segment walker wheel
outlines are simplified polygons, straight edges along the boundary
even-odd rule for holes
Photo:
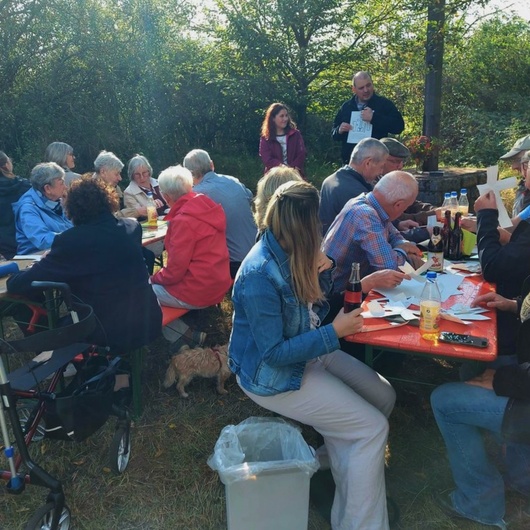
[[[129,462],[131,446],[130,429],[130,423],[128,422],[124,425],[120,425],[116,430],[109,449],[109,466],[114,473],[120,474],[124,472]]]
[[[52,521],[55,508],[55,505],[52,501],[39,508],[25,526],[25,530],[66,530],[70,529],[71,517],[70,509],[65,505],[60,516],[58,525],[56,529],[52,529]]]

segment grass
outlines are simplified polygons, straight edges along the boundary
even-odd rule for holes
[[[196,379],[188,387],[190,398],[179,398],[175,388],[163,389],[161,383],[167,364],[167,343],[161,338],[153,344],[145,366],[143,387],[146,407],[143,416],[133,426],[131,459],[125,474],[114,476],[107,467],[107,453],[114,428],[112,417],[102,429],[83,442],[75,443],[46,440],[35,444],[36,459],[48,471],[62,481],[73,516],[73,528],[80,530],[118,529],[123,530],[220,530],[226,527],[224,487],[206,462],[223,427],[240,422],[250,416],[271,415],[246,398],[232,377],[227,383],[228,396],[216,395],[214,380]],[[386,477],[388,494],[398,503],[401,516],[398,528],[407,530],[444,529],[475,530],[483,527],[466,521],[448,519],[433,503],[435,492],[453,487],[443,444],[429,406],[429,387],[396,383],[398,401],[391,418]],[[19,530],[44,500],[45,490],[30,485],[22,495],[16,497],[0,492],[0,529]],[[207,331],[210,344],[227,342],[230,326],[230,304],[228,300],[223,303],[221,312],[215,308],[189,314],[190,322]],[[420,357],[408,357],[402,375],[421,377],[434,383],[457,379],[457,365]],[[520,518],[510,528],[516,530],[528,528],[529,520],[520,517],[525,499],[508,494],[508,515]],[[329,530],[328,524],[311,503],[309,522],[310,530]],[[311,428],[303,427],[304,438],[315,447],[319,437]]]

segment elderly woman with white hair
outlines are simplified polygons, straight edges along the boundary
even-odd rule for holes
[[[42,250],[46,250],[50,248],[56,235],[74,226],[63,211],[61,200],[65,194],[66,188],[64,179],[65,173],[63,169],[54,162],[37,164],[33,169],[30,176],[31,188],[12,206],[15,218],[17,249],[18,254],[30,254]]]
[[[191,309],[200,309],[219,303],[230,287],[229,255],[226,243],[226,219],[222,207],[206,196],[192,191],[193,179],[190,171],[180,165],[167,168],[161,173],[158,180],[161,192],[170,209],[166,218],[169,222],[165,243],[168,256],[167,265],[151,277],[153,289],[161,305]],[[192,333],[184,323],[177,319],[163,330],[165,338],[173,342],[172,351],[177,351],[183,344],[202,345],[205,339],[205,333]]]
[[[127,208],[139,208],[147,206],[148,198],[148,193],[151,193],[156,206],[158,215],[163,215],[167,209],[167,205],[160,192],[159,188],[158,181],[152,177],[153,170],[147,158],[141,155],[136,155],[129,161],[127,170],[130,183],[124,192],[124,203]]]
[[[75,156],[73,147],[66,143],[62,142],[53,142],[47,146],[44,156],[44,162],[54,162],[64,169],[65,173],[65,183],[68,189],[73,181],[81,178],[81,174],[72,171],[75,166]]]
[[[118,195],[121,209],[115,215],[118,217],[132,217],[137,218],[147,216],[147,209],[145,206],[141,207],[126,207],[124,203],[124,194],[118,184],[122,180],[121,171],[125,165],[122,162],[114,153],[103,150],[99,154],[94,162],[94,166],[95,170],[94,177],[99,178],[107,184],[115,189]]]

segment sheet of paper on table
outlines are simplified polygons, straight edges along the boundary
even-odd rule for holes
[[[45,256],[42,254],[30,254],[26,255],[16,255],[11,259],[16,260],[26,260],[39,261]]]
[[[366,138],[370,138],[372,135],[372,124],[362,120],[360,111],[353,111],[351,114],[350,124],[353,128],[348,132],[347,143],[355,144],[359,143],[362,139]]]
[[[382,294],[392,302],[400,301],[404,298],[408,299],[410,304],[419,305],[419,303],[424,284],[414,280],[403,280],[401,284],[395,288],[389,289],[383,289],[379,288],[373,289]],[[444,302],[451,296],[461,294],[458,288],[463,281],[463,277],[459,275],[449,274],[438,275],[437,282],[441,296],[441,301]]]
[[[486,184],[477,184],[477,188],[481,196],[490,191],[493,191],[496,201],[499,214],[498,218],[500,227],[504,228],[512,226],[512,222],[510,217],[506,210],[505,206],[500,195],[501,190],[512,188],[517,185],[517,178],[513,177],[506,179],[498,180],[498,166],[491,166],[486,169],[487,175],[487,180]]]

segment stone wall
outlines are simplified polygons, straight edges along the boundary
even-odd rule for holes
[[[457,191],[459,195],[461,187],[468,189],[468,196],[470,207],[470,212],[473,212],[473,205],[476,199],[479,195],[476,185],[486,183],[487,177],[485,169],[471,168],[443,168],[438,172],[433,172],[430,174],[426,172],[415,174],[419,187],[418,200],[430,203],[436,206],[441,206],[446,192]]]

